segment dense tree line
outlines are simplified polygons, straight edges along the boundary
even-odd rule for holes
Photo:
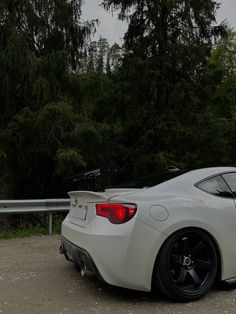
[[[104,164],[114,162],[120,165],[126,179],[159,171],[173,165],[183,168],[235,164],[236,100],[236,33],[226,25],[216,25],[215,17],[218,5],[214,0],[167,0],[103,0],[104,10],[118,10],[119,18],[130,23],[122,47],[116,44],[110,46],[104,37],[91,43],[91,35],[96,31],[97,21],[81,21],[82,0],[44,0],[0,1],[0,197],[49,197],[62,196],[62,182],[64,177],[92,169]]]

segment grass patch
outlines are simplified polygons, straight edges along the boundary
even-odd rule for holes
[[[31,229],[13,230],[6,230],[2,232],[0,232],[0,240],[3,239],[8,239],[18,237],[18,238],[23,237],[27,237],[39,235],[44,235],[48,234],[48,230],[42,227],[36,227]]]
[[[34,236],[47,235],[49,234],[47,216],[43,216],[41,220],[42,220],[40,224],[40,221],[36,226],[32,226],[32,224],[27,224],[27,218],[26,216],[22,223],[22,217],[20,223],[17,223],[16,226],[12,227],[9,223],[2,223],[0,227],[0,240],[3,239],[19,238],[26,237]],[[61,230],[61,224],[65,216],[61,215],[53,215],[53,224],[52,228],[53,234],[60,234]],[[37,221],[37,223],[39,219],[40,218],[36,216]]]

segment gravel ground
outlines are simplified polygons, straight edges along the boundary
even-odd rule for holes
[[[177,304],[150,294],[122,289],[110,286],[93,278],[82,278],[78,272],[74,269],[73,265],[65,260],[63,256],[59,255],[58,250],[60,241],[58,236],[43,236],[29,238],[5,240],[0,240],[0,313],[7,313],[11,314],[18,313],[30,314],[39,313],[84,313],[89,314],[95,313],[144,314],[148,313],[163,314],[167,313],[190,314],[205,314],[209,313],[213,314],[217,313],[221,314],[236,313],[236,286],[226,289],[215,289],[209,293],[206,297],[197,302],[182,304]]]

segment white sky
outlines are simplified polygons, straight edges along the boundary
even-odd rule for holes
[[[108,13],[101,7],[99,5],[103,0],[84,0],[85,4],[83,8],[83,20],[99,19],[100,23],[99,27],[96,34],[95,38],[98,38],[100,35],[105,38],[111,43],[116,42],[121,43],[123,35],[127,28],[127,24],[117,20],[117,14],[112,15]],[[219,0],[221,3],[221,7],[218,12],[218,23],[226,19],[232,27],[236,28],[236,0]]]

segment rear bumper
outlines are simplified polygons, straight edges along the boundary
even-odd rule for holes
[[[73,244],[62,236],[61,237],[61,242],[60,253],[65,255],[68,260],[74,263],[87,271],[92,273],[98,278],[102,280],[102,278],[92,258],[89,253],[85,250]]]
[[[68,215],[62,224],[61,233],[66,242],[65,246],[70,255],[69,259],[73,261],[78,260],[86,261],[90,266],[92,263],[92,273],[98,273],[100,278],[102,277],[104,281],[112,285],[119,286],[125,288],[144,291],[150,291],[152,282],[152,273],[157,254],[162,244],[167,237],[135,219],[133,219],[124,224],[116,225],[111,224],[107,219],[97,216],[85,227],[76,225],[69,220]],[[84,254],[85,251],[89,254]],[[90,263],[91,259],[94,262]]]

